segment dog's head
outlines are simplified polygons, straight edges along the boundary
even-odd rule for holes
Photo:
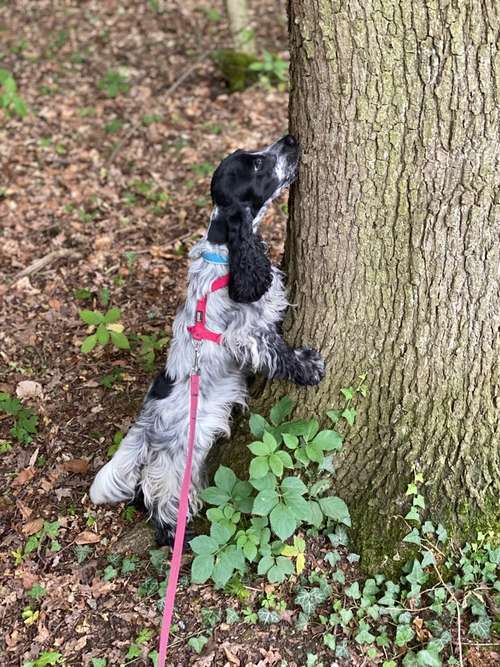
[[[207,236],[208,241],[217,244],[227,244],[229,251],[231,280],[228,290],[232,299],[242,302],[250,302],[258,300],[268,288],[272,279],[270,263],[265,253],[264,245],[257,233],[260,221],[271,201],[276,197],[295,179],[297,172],[299,149],[297,142],[291,135],[287,135],[262,150],[250,151],[238,150],[223,160],[214,173],[211,185],[211,191],[214,207]]]

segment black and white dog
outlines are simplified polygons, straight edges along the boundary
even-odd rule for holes
[[[209,294],[205,323],[211,331],[222,333],[221,345],[205,339],[200,346],[199,361],[201,374],[190,502],[190,519],[200,508],[198,493],[203,483],[203,465],[208,452],[219,436],[230,434],[230,420],[232,405],[246,405],[248,374],[259,371],[269,378],[281,378],[303,385],[317,385],[324,376],[324,363],[318,351],[307,348],[290,349],[277,330],[288,305],[281,272],[271,264],[258,231],[259,224],[270,202],[294,180],[297,172],[299,149],[294,137],[287,135],[261,151],[249,152],[238,150],[223,161],[212,176],[211,191],[214,206],[207,235],[193,247],[190,253],[191,261],[186,303],[179,309],[173,325],[173,335],[165,368],[150,386],[137,421],[130,429],[113,458],[98,473],[90,489],[91,500],[96,504],[124,501],[139,496],[155,525],[158,544],[170,543],[175,530],[179,493],[184,467],[189,428],[190,376],[194,361],[193,339],[187,329],[194,324],[197,301],[209,292],[213,281],[229,272],[229,286]]]

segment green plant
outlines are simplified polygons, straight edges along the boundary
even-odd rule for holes
[[[83,310],[79,312],[80,319],[87,324],[95,328],[95,332],[88,336],[83,342],[80,349],[84,353],[89,353],[98,344],[104,348],[110,341],[117,349],[129,349],[130,345],[127,337],[123,332],[124,328],[120,321],[121,315],[121,310],[117,308],[111,308],[104,314],[98,311]]]
[[[198,636],[192,637],[188,640],[188,644],[195,652],[199,654],[203,649],[208,642],[209,638],[203,634],[199,634]]]
[[[249,481],[239,480],[231,469],[220,466],[214,477],[215,486],[205,489],[202,493],[203,500],[212,507],[205,513],[211,525],[209,534],[196,537],[190,543],[195,556],[192,565],[192,581],[202,583],[211,578],[218,588],[225,586],[236,571],[243,575],[251,566],[259,575],[265,575],[270,583],[280,583],[296,571],[302,571],[305,563],[305,542],[296,532],[311,527],[319,529],[332,522],[350,525],[349,512],[343,500],[329,493],[332,486],[331,453],[341,449],[343,437],[338,431],[329,429],[321,430],[317,419],[294,421],[286,421],[294,406],[293,402],[285,396],[270,412],[270,422],[260,415],[253,414],[250,419],[250,430],[257,439],[247,447],[253,455],[249,467]],[[352,389],[351,401],[356,393],[361,393],[362,382],[357,389]],[[290,537],[294,538],[293,545],[284,544]]]
[[[259,73],[259,82],[266,86],[278,85],[278,87],[283,87],[287,80],[288,76],[288,63],[279,56],[264,49],[262,60],[250,63],[248,69]]]
[[[33,438],[37,433],[38,421],[38,416],[33,413],[29,408],[24,407],[19,399],[13,398],[6,392],[0,392],[0,411],[9,415],[14,420],[14,424],[10,430],[10,435],[22,444],[28,444],[32,442]]]
[[[80,564],[84,562],[92,552],[92,547],[88,545],[76,545],[74,550],[77,561]]]
[[[0,68],[0,108],[3,108],[7,114],[14,114],[22,118],[26,116],[28,112],[27,106],[23,99],[19,95],[17,91],[17,85],[15,80],[10,72],[4,69]]]
[[[23,558],[35,551],[39,550],[44,542],[50,541],[49,548],[51,552],[60,552],[61,546],[58,540],[60,525],[58,521],[50,522],[44,521],[42,528],[36,533],[28,538],[24,546],[23,553]]]
[[[63,663],[63,655],[60,653],[52,651],[42,652],[36,660],[23,663],[23,667],[44,667],[58,665]]]
[[[146,629],[142,629],[135,639],[131,644],[126,655],[126,659],[129,660],[139,657],[143,654],[144,650],[144,646],[150,641],[153,635],[153,631]]]
[[[131,86],[127,79],[127,77],[118,71],[108,70],[104,77],[99,82],[98,86],[100,90],[106,93],[109,97],[114,98],[121,94],[125,94],[129,91]]]
[[[151,371],[154,367],[156,357],[156,353],[161,351],[165,347],[168,342],[168,337],[164,337],[158,338],[158,334],[147,335],[143,334],[136,336],[142,343],[139,353],[142,362],[146,370]]]

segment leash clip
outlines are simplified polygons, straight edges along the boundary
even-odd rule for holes
[[[192,339],[194,351],[194,356],[193,363],[191,371],[191,376],[200,375],[200,367],[199,363],[200,359],[200,352],[202,341],[200,340]]]

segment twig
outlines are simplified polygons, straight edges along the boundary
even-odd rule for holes
[[[196,59],[168,88],[165,92],[165,96],[169,96],[195,71],[201,62],[203,60],[211,53],[212,49],[209,49],[200,54]],[[135,121],[130,127],[123,137],[114,148],[105,166],[109,167],[113,162],[118,154],[134,133],[139,128],[139,121]]]
[[[28,266],[15,275],[11,282],[13,283],[20,279],[20,278],[34,274],[38,272],[58,259],[79,254],[73,249],[62,248],[64,249],[55,250],[40,258],[34,261]]]

